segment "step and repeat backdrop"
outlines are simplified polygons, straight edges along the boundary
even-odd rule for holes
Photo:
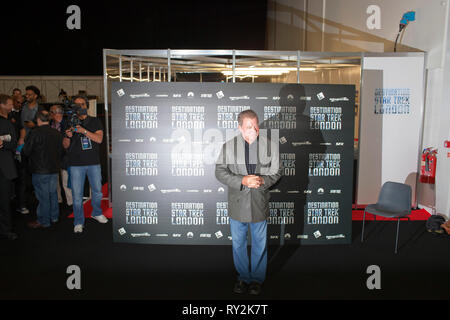
[[[251,109],[258,114],[261,134],[278,143],[283,176],[271,189],[270,214],[268,218],[268,243],[334,244],[346,244],[351,242],[354,106],[355,87],[348,85],[334,85],[250,83],[139,83],[112,82],[112,189],[114,241],[135,243],[221,245],[231,244],[228,210],[227,187],[215,179],[215,163],[223,143],[239,134],[237,116],[242,110]]]

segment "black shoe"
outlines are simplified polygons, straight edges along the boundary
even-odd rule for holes
[[[41,224],[37,221],[32,221],[27,224],[29,228],[36,229],[44,229],[49,227],[50,226],[45,226]]]
[[[243,281],[239,280],[235,283],[233,290],[233,292],[239,294],[243,294],[247,292],[248,284]]]
[[[261,293],[262,289],[262,285],[260,283],[256,282],[253,282],[249,285],[248,292],[251,295],[259,295]]]

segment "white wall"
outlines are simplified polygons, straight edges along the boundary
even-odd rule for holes
[[[403,14],[408,11],[416,11],[416,21],[410,22],[406,29],[401,40],[403,46],[398,46],[397,51],[426,51],[428,55],[427,68],[442,67],[445,56],[445,25],[447,17],[446,12],[448,5],[448,0],[287,0],[269,0],[268,5],[267,40],[267,50],[331,51],[354,52],[368,51],[373,52],[392,52],[400,21]],[[366,13],[370,5],[377,5],[380,10],[380,22],[379,29],[369,29],[368,24],[373,16],[372,11]]]
[[[58,94],[59,94],[61,88],[63,88],[69,96],[77,95],[79,90],[84,91],[89,95],[98,96],[98,103],[103,103],[104,99],[103,84],[103,76],[91,76],[87,77],[77,76],[0,76],[0,93],[2,93],[11,95],[14,88],[20,88],[25,95],[25,88],[30,85],[35,85],[41,91],[41,95],[45,96],[45,101],[50,103],[53,102],[59,102]]]
[[[422,147],[438,147],[437,178],[436,185],[419,185],[419,202],[427,207],[435,206],[438,213],[450,216],[450,158],[446,157],[450,149],[443,148],[443,140],[450,140],[450,115],[448,102],[450,98],[450,61],[449,0],[283,0],[268,0],[267,42],[267,50],[283,50],[361,52],[392,52],[400,21],[403,14],[408,11],[416,11],[416,21],[410,22],[397,46],[397,51],[423,51],[427,53],[426,66],[427,70],[425,104]],[[371,5],[377,6],[380,10],[379,28],[369,29],[373,15],[372,11],[366,12]]]
[[[450,48],[447,48],[445,59],[445,64],[444,68],[438,70],[439,74],[436,80],[432,79],[437,82],[441,80],[440,85],[443,87],[440,95],[441,99],[439,102],[434,105],[438,119],[433,119],[437,125],[430,130],[434,132],[436,128],[437,133],[432,142],[438,147],[437,170],[436,195],[436,207],[440,213],[442,213],[450,217],[450,158],[448,154],[450,152],[450,148],[444,148],[443,145],[445,140],[450,140],[450,89]],[[447,26],[448,35],[450,35],[450,26]],[[447,44],[450,45],[450,40]]]

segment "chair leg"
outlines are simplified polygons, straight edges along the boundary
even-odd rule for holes
[[[365,219],[366,211],[364,210],[363,220],[362,231],[361,238],[361,242],[363,242],[364,230],[365,223]]]
[[[396,239],[395,250],[395,254],[397,254],[398,248],[398,238],[399,230],[400,218],[398,218],[397,228]]]

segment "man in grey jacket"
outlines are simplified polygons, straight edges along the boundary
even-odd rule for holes
[[[254,295],[260,294],[263,283],[265,279],[267,266],[267,218],[269,214],[269,188],[278,181],[281,176],[278,141],[269,141],[266,136],[259,136],[259,124],[257,114],[251,110],[245,110],[239,114],[238,119],[240,135],[226,142],[223,146],[216,164],[215,173],[217,179],[228,187],[228,211],[230,222],[234,265],[238,273],[238,279],[234,287],[234,293],[248,293]],[[247,236],[248,228],[250,228],[252,242],[250,265],[247,250]]]

